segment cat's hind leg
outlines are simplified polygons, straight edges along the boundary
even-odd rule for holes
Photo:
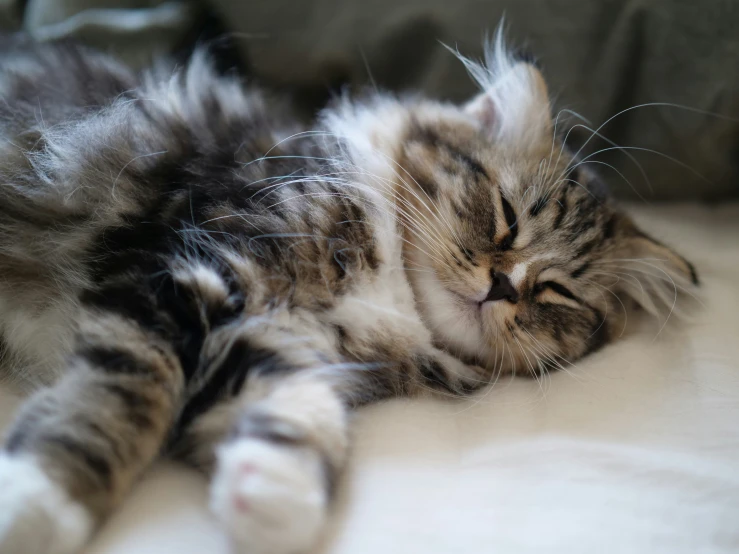
[[[134,323],[113,313],[89,319],[88,329],[70,361],[67,374],[53,387],[39,391],[24,404],[0,451],[0,554],[74,554],[80,550],[96,526],[120,501],[140,474],[158,454],[179,408],[182,385],[182,372],[178,361],[166,343],[147,333]]]

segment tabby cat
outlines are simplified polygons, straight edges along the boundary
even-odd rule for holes
[[[308,128],[260,91],[214,71],[203,51],[175,71],[158,67],[138,75],[110,57],[70,44],[4,44],[0,66],[0,333],[4,363],[14,379],[39,385],[8,431],[0,457],[0,553],[5,554],[76,554],[160,452],[174,455],[212,473],[211,507],[239,553],[294,554],[310,549],[324,529],[338,477],[346,463],[352,410],[367,403],[432,390],[466,396],[509,372],[539,374],[579,359],[619,336],[630,301],[653,311],[671,305],[674,291],[697,285],[695,271],[682,257],[645,235],[604,193],[582,159],[566,149],[551,112],[546,85],[536,67],[510,56],[499,37],[489,46],[485,65],[461,58],[483,91],[464,105],[373,92],[361,99],[339,98]]]

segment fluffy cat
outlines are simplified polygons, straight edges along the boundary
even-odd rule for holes
[[[77,552],[152,461],[164,450],[212,473],[212,508],[240,553],[293,554],[311,548],[324,528],[337,478],[347,459],[351,410],[366,403],[433,390],[455,395],[470,394],[505,372],[538,373],[574,361],[618,337],[629,298],[653,311],[672,301],[673,289],[697,285],[694,269],[682,257],[643,234],[609,199],[557,136],[543,77],[533,66],[510,57],[499,38],[490,46],[485,66],[462,59],[483,91],[462,107],[421,98],[374,94],[362,100],[339,99],[308,129],[256,90],[214,73],[202,51],[179,71],[156,69],[137,75],[107,56],[68,44],[5,46],[0,68],[0,176],[0,331],[4,359],[16,376],[42,384],[21,409],[0,453],[0,551],[4,554],[71,554]]]

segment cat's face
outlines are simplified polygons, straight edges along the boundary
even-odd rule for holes
[[[645,235],[603,195],[584,165],[577,164],[555,136],[546,89],[540,73],[530,65],[504,60],[509,65],[493,70],[484,93],[461,108],[431,103],[412,106],[398,160],[403,169],[399,208],[405,223],[407,269],[420,309],[437,339],[447,350],[497,370],[535,373],[562,367],[621,335],[628,304],[638,303],[652,311],[669,308],[678,289],[695,285],[694,269],[681,257]]]

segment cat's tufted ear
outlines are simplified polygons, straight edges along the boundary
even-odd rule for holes
[[[460,56],[469,73],[482,89],[481,93],[467,103],[463,108],[485,131],[492,139],[505,140],[517,146],[533,145],[542,140],[551,141],[552,126],[551,111],[547,87],[541,72],[533,65],[527,62],[518,60],[506,50],[500,30],[494,40],[486,44],[484,65]]]
[[[618,279],[614,287],[617,291],[631,298],[649,312],[657,316],[675,312],[680,313],[680,307],[676,301],[685,294],[692,295],[699,283],[697,272],[692,264],[671,248],[656,240],[639,229],[629,217],[621,214],[614,216],[612,232],[613,236],[613,247],[609,249],[606,259],[602,261],[602,271],[611,273]]]

